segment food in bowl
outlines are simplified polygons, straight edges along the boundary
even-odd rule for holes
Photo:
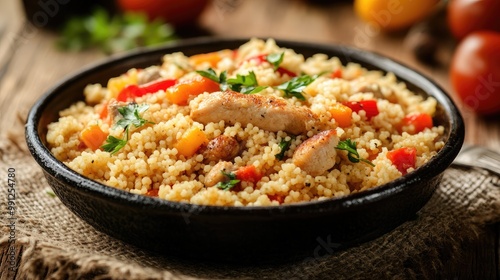
[[[109,186],[134,193],[194,204],[232,206],[266,206],[323,200],[363,191],[392,181],[418,168],[427,162],[444,146],[442,126],[434,126],[432,116],[436,113],[437,101],[432,97],[426,97],[413,93],[391,73],[366,69],[355,63],[342,65],[338,58],[317,54],[307,58],[291,49],[281,48],[272,40],[252,39],[238,48],[188,56],[181,53],[165,54],[162,65],[155,65],[142,69],[132,69],[108,81],[107,85],[91,84],[84,89],[85,99],[60,112],[59,121],[49,124],[46,139],[53,155],[78,173]]]

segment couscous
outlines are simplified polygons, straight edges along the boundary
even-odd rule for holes
[[[307,58],[293,50],[279,47],[274,40],[252,39],[237,49],[187,56],[182,53],[165,54],[161,65],[155,65],[142,69],[132,69],[108,81],[107,85],[91,84],[84,89],[85,99],[60,112],[60,119],[48,126],[47,141],[53,154],[73,170],[106,185],[134,193],[194,204],[230,206],[267,206],[320,200],[348,195],[378,186],[400,177],[426,163],[444,146],[443,140],[444,127],[432,124],[437,104],[433,97],[425,98],[412,92],[391,73],[368,70],[355,63],[342,65],[338,58],[317,54]]]

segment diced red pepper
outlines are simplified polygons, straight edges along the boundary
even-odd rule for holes
[[[255,183],[261,180],[262,176],[259,171],[258,171],[254,165],[247,165],[249,166],[240,167],[236,172],[236,177],[238,180],[250,182]]]
[[[427,128],[432,128],[433,126],[433,122],[432,118],[429,114],[425,113],[414,113],[408,115],[403,118],[402,123],[402,130],[408,132],[412,134],[418,133],[422,131]]]
[[[150,189],[152,190],[148,190],[146,194],[146,196],[154,197],[158,197],[158,194],[159,190],[157,189]]]
[[[284,201],[284,196],[277,194],[273,194],[275,195],[267,195],[270,200],[272,201],[276,201],[280,204],[282,204]]]
[[[264,62],[268,62],[267,58],[268,54],[261,54],[247,59],[248,61],[253,60],[255,60],[257,64],[260,64]],[[298,76],[293,72],[287,69],[282,67],[278,67],[275,71],[281,75],[285,75],[286,74],[290,77],[294,77]]]
[[[377,101],[375,100],[365,100],[361,101],[350,101],[342,102],[342,104],[350,108],[355,112],[357,113],[363,109],[366,113],[366,117],[369,119],[379,114],[379,111],[377,105]]]
[[[407,174],[407,170],[410,168],[415,168],[416,164],[416,148],[412,147],[403,147],[405,148],[401,148],[387,152],[387,157],[392,163],[403,175]]]
[[[330,77],[333,78],[342,78],[342,69],[337,69],[331,73]]]
[[[131,99],[145,95],[145,94],[154,93],[161,90],[165,90],[172,86],[176,84],[176,79],[163,79],[165,80],[155,81],[141,85],[131,85],[127,86],[118,94],[117,101],[125,102]]]

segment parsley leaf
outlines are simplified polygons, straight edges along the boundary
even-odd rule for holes
[[[283,53],[277,54],[278,53],[273,53],[266,56],[266,60],[271,64],[272,64],[275,71],[278,69],[283,60],[284,56],[284,51]]]
[[[357,143],[348,139],[344,140],[346,141],[340,141],[336,148],[340,150],[344,150],[348,152],[348,158],[351,162],[356,163],[362,161],[371,165],[371,166],[375,166],[372,162],[366,159],[360,158],[359,154],[357,151],[356,145]]]
[[[123,140],[110,135],[108,136],[105,144],[100,147],[105,151],[114,154],[124,147],[127,144],[129,136],[129,129],[131,125],[137,128],[144,125],[148,123],[153,123],[142,118],[139,114],[147,110],[149,107],[147,104],[139,105],[135,103],[131,103],[117,109],[120,114],[123,117],[116,122],[115,127],[120,127],[124,129],[125,133]]]
[[[236,78],[227,79],[226,83],[228,84],[230,89],[234,91],[240,92],[246,94],[250,94],[257,93],[261,91],[266,87],[262,86],[258,86],[258,84],[256,76],[254,72],[250,71],[248,75],[245,75],[237,74]]]
[[[238,75],[234,78],[227,79],[227,72],[223,71],[218,77],[216,73],[212,68],[208,68],[210,69],[195,71],[200,75],[207,78],[220,84],[220,89],[224,91],[225,90],[231,90],[245,94],[252,94],[257,93],[261,91],[267,87],[264,86],[259,86],[255,73],[252,71],[247,75],[236,74]]]
[[[233,172],[227,173],[229,172],[222,171],[221,172],[228,180],[221,182],[220,182],[215,186],[218,188],[224,190],[229,190],[235,186],[241,181],[237,179],[236,178],[236,174]]]
[[[315,80],[318,76],[316,75],[312,76],[306,75],[301,75],[303,76],[298,76],[293,78],[282,84],[277,86],[276,88],[283,91],[284,93],[284,97],[289,98],[293,97],[294,95],[297,99],[301,100],[305,100],[305,98],[303,94],[302,94],[304,89]]]
[[[206,70],[198,70],[195,72],[202,76],[218,83],[221,83],[221,79],[217,76],[217,74],[214,69],[210,68]],[[222,74],[221,75],[222,77]]]
[[[128,128],[125,132],[125,137],[124,139],[120,139],[110,135],[106,140],[106,144],[102,145],[102,149],[107,152],[111,152],[109,153],[114,154],[116,153],[125,146],[128,140]]]
[[[289,148],[291,144],[292,140],[293,139],[288,140],[288,141],[283,139],[280,143],[279,145],[280,149],[280,152],[274,156],[278,159],[281,160],[284,158],[286,151],[288,151]]]
[[[147,110],[149,107],[147,104],[139,105],[135,103],[130,103],[125,106],[120,107],[116,110],[121,114],[123,118],[119,119],[115,125],[116,126],[126,129],[131,125],[138,127],[142,126],[147,123],[152,123],[142,118],[139,114]]]

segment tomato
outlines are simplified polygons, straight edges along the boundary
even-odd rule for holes
[[[500,31],[500,1],[496,0],[451,0],[448,5],[447,12],[448,10],[448,24],[453,35],[458,39],[463,39],[468,34],[475,31],[486,30]]]
[[[388,31],[404,29],[412,25],[432,12],[439,0],[421,0],[417,1],[411,0],[401,0],[397,1],[391,0],[354,0],[354,10],[359,17],[365,21],[375,25],[383,30],[388,30]]]
[[[455,51],[454,55],[451,62],[450,74],[451,78],[451,83],[457,95],[467,107],[476,113],[486,115],[500,112],[500,33],[488,31],[481,31],[472,33],[462,40]]]
[[[208,2],[208,0],[181,0],[183,1],[171,0],[158,1],[156,0],[116,0],[119,8],[123,11],[133,11],[146,13],[150,19],[160,18],[171,24],[178,26],[193,24],[204,9]]]

